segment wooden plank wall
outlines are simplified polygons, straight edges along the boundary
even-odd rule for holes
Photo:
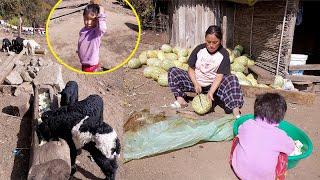
[[[279,50],[279,46],[281,45],[281,49],[279,65],[279,75],[284,77],[288,75],[288,65],[290,61],[293,39],[297,8],[298,6],[299,0],[288,0],[288,4],[287,13],[283,35],[282,44],[280,42],[283,23],[283,19],[285,12],[286,0],[274,0],[272,1],[267,1],[257,2],[253,7],[247,6],[249,5],[236,4],[234,9],[235,13],[234,34],[234,44],[232,45],[240,44],[244,46],[244,51],[252,56],[252,58],[256,60],[256,65],[268,71],[274,75],[277,73],[277,69]],[[232,25],[228,23],[228,27],[232,28]],[[252,30],[250,25],[252,22]]]
[[[220,25],[221,27],[222,20],[220,8],[220,1],[204,0],[171,0],[170,15],[170,25],[169,29],[170,37],[170,44],[181,47],[192,48],[197,45],[204,42],[205,32],[210,25]]]
[[[284,64],[285,64],[285,69],[284,69],[286,77],[287,78],[289,74],[288,71],[289,69],[290,59],[292,51],[294,34],[297,13],[300,0],[289,0],[287,17],[286,18],[286,26],[287,28],[285,29],[283,41],[282,48],[281,56]]]

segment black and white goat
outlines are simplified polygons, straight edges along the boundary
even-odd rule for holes
[[[61,92],[61,97],[60,106],[66,106],[74,104],[76,102],[78,102],[78,86],[77,82],[73,81],[68,81],[65,87]]]
[[[38,137],[47,141],[52,140],[57,140],[60,138],[65,139],[70,148],[70,152],[72,169],[72,175],[76,170],[75,162],[77,154],[77,150],[83,149],[88,151],[91,155],[106,177],[106,179],[114,180],[117,167],[117,158],[120,153],[120,142],[115,131],[113,130],[111,126],[104,122],[101,117],[101,105],[99,101],[98,95],[90,95],[89,97],[81,101],[76,102],[72,105],[68,106],[64,106],[54,111],[48,111],[43,113],[41,117],[42,122],[38,125],[37,130]]]
[[[10,51],[12,51],[16,53],[17,54],[18,54],[22,51],[24,47],[23,44],[24,38],[18,37],[17,38],[12,40],[12,45],[10,49]]]
[[[11,45],[11,43],[9,39],[8,38],[4,38],[2,41],[2,49],[0,49],[4,52],[9,52]]]

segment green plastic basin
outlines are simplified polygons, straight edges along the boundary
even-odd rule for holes
[[[312,152],[313,146],[311,141],[309,137],[302,130],[290,123],[284,120],[282,120],[279,125],[279,128],[285,131],[289,137],[290,136],[293,140],[298,140],[303,144],[302,151],[303,152],[301,155],[293,156],[289,156],[288,159],[288,169],[290,169],[296,166],[300,160],[305,158],[309,156]],[[233,130],[235,137],[238,133],[238,130],[239,126],[247,120],[255,118],[253,114],[248,114],[242,116],[235,121],[233,126]]]

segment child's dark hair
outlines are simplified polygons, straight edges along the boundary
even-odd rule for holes
[[[255,101],[254,108],[254,117],[256,118],[260,118],[267,121],[267,122],[271,124],[278,123],[283,119],[287,109],[287,105],[285,100],[284,97],[276,93],[264,93],[266,94],[258,95]]]
[[[221,40],[222,38],[222,32],[220,27],[215,25],[211,25],[206,31],[205,36],[209,35],[210,34],[214,34],[217,38]]]
[[[99,14],[100,10],[100,8],[98,4],[89,4],[89,6],[88,4],[84,10],[83,15],[84,16],[90,14],[92,14],[97,16]]]

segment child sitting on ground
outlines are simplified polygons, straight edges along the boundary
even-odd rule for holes
[[[293,152],[295,147],[294,142],[284,131],[278,128],[279,123],[283,119],[287,109],[287,105],[284,98],[278,94],[274,93],[265,93],[267,94],[260,95],[256,98],[254,106],[254,119],[248,120],[241,125],[238,130],[238,134],[233,141],[233,146],[231,152],[230,163],[235,173],[240,179],[253,180],[258,180],[265,179],[272,180],[279,179],[284,179],[287,163],[287,158],[289,154]]]
[[[103,7],[97,4],[91,3],[85,8],[83,13],[84,23],[85,27],[80,30],[78,44],[78,55],[80,59],[80,62],[82,66],[82,71],[89,72],[93,72],[97,70],[99,66],[99,53],[102,35],[106,32],[106,17]]]

